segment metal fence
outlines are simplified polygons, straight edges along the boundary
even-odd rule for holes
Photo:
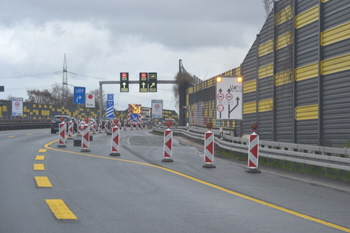
[[[305,164],[350,171],[350,148],[337,148],[318,146],[277,142],[259,140],[259,156],[269,158]],[[222,135],[220,131],[214,129],[213,131],[215,135],[215,146],[231,151],[246,153],[248,152],[248,144],[249,142],[247,138],[233,137],[226,134]],[[194,127],[190,128],[183,127],[171,128],[174,134],[179,134],[194,139],[204,141],[204,133],[207,129]],[[161,127],[157,128],[153,128],[153,131],[160,132],[164,132],[165,127]]]

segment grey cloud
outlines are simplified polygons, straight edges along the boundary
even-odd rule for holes
[[[263,12],[262,0],[237,0],[233,1],[221,0],[213,0],[209,1],[197,0],[184,0],[172,1],[156,0],[148,1],[140,0],[118,1],[108,0],[103,1],[65,0],[59,1],[37,0],[7,0],[2,4],[4,13],[1,17],[3,23],[11,24],[17,21],[28,19],[38,24],[44,23],[48,21],[87,21],[98,24],[102,22],[110,29],[113,36],[117,37],[123,34],[129,34],[141,37],[149,41],[153,41],[175,49],[187,49],[192,47],[221,46],[242,46],[242,35],[246,28],[253,27],[260,28],[255,25],[262,25],[261,18]]]

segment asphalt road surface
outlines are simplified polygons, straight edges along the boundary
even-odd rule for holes
[[[9,131],[0,131],[0,233],[40,233],[61,232],[86,233],[107,232],[160,233],[185,232],[194,233],[213,232],[258,233],[284,232],[288,233],[303,232],[311,233],[350,232],[350,188],[341,190],[311,183],[278,175],[262,169],[260,174],[246,173],[244,167],[216,157],[214,161],[216,168],[203,168],[203,150],[174,137],[172,155],[174,162],[162,162],[164,140],[162,136],[152,134],[150,130],[133,130],[121,131],[119,148],[120,156],[111,156],[111,136],[104,134],[95,134],[89,146],[90,152],[81,152],[81,147],[73,146],[73,140],[67,140],[66,148],[57,147],[58,134],[50,134],[49,129]]]

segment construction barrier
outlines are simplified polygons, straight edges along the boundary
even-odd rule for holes
[[[120,156],[119,149],[120,130],[120,129],[116,124],[116,126],[112,128],[112,135],[111,146],[111,150],[112,152],[108,155],[113,156]]]
[[[82,147],[81,152],[90,152],[91,150],[89,149],[90,135],[90,126],[89,124],[85,124],[83,127],[83,132],[81,133],[83,133],[82,137],[81,142]]]
[[[92,134],[97,134],[97,130],[96,132],[97,127],[97,123],[96,122],[92,122],[91,124],[92,128]]]
[[[68,135],[67,139],[73,140],[73,128],[74,124],[71,120],[68,124]]]
[[[57,147],[62,147],[62,148],[66,147],[65,143],[66,135],[66,124],[64,120],[59,124],[59,142]]]
[[[172,155],[172,149],[173,133],[170,129],[171,124],[168,124],[168,121],[166,124],[168,128],[168,129],[164,131],[164,142],[163,153],[163,157],[162,162],[173,162]]]
[[[80,119],[77,124],[77,135],[80,136],[82,135],[82,131],[81,133],[82,130],[81,127],[82,127]]]
[[[98,132],[99,134],[103,133],[102,126],[102,122],[100,119],[98,127]]]
[[[217,167],[213,164],[214,160],[214,133],[210,131],[212,127],[212,123],[210,122],[207,123],[208,130],[205,134],[204,143],[204,162],[205,164],[201,167],[208,168],[215,168]]]
[[[104,126],[104,130],[107,134],[109,126],[109,123],[106,119]]]
[[[260,173],[262,172],[258,169],[258,165],[259,145],[259,135],[255,133],[258,126],[255,122],[251,126],[253,132],[250,136],[249,138],[248,155],[248,169],[245,170],[246,172],[251,173]]]

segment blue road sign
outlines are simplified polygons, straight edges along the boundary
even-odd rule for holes
[[[84,104],[85,102],[85,92],[86,88],[84,87],[74,87],[74,98],[73,103],[78,104]]]
[[[137,121],[138,123],[138,119],[139,115],[140,114],[135,113],[131,114],[130,119],[131,121],[136,123]]]
[[[107,94],[106,110],[106,118],[114,118],[114,94]]]

